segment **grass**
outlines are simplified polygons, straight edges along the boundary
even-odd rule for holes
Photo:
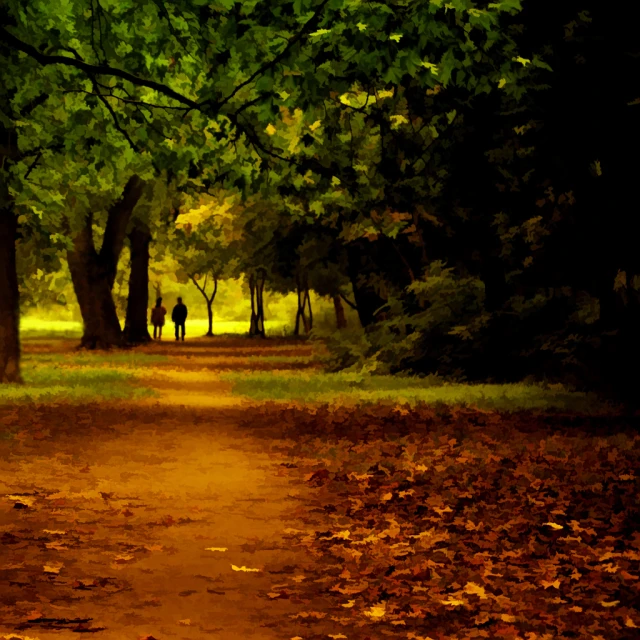
[[[44,403],[71,403],[133,399],[154,395],[152,390],[136,385],[133,373],[129,371],[110,368],[80,366],[76,367],[60,366],[31,362],[23,367],[24,385],[3,385],[0,392],[0,404],[27,403],[31,402]]]
[[[22,317],[20,324],[21,336],[26,339],[44,339],[59,338],[80,339],[82,335],[82,323],[73,321],[42,320],[34,317]],[[213,330],[215,335],[245,335],[248,330],[248,321],[214,321]],[[208,329],[208,323],[206,319],[193,318],[187,320],[186,329],[188,337],[200,337],[205,335]],[[266,332],[268,336],[279,337],[286,334],[290,331],[284,322],[272,320],[265,323]],[[163,330],[164,337],[170,337],[173,332],[173,325],[168,321]]]
[[[105,354],[88,351],[78,351],[73,353],[57,354],[30,354],[23,356],[23,362],[27,365],[56,364],[65,367],[92,366],[124,368],[137,368],[160,363],[165,363],[170,359],[166,356],[154,355],[137,352],[117,352]]]
[[[293,401],[342,403],[347,404],[391,401],[395,403],[414,405],[423,403],[466,406],[505,411],[545,409],[576,410],[588,410],[596,407],[595,400],[586,394],[547,389],[540,386],[521,384],[448,384],[435,377],[417,378],[386,376],[370,376],[342,373],[331,374],[315,373],[292,372],[242,373],[223,374],[222,378],[233,383],[233,392],[256,400]]]

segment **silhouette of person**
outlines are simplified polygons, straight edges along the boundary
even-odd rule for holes
[[[185,339],[185,325],[188,313],[187,307],[183,304],[182,299],[179,297],[172,311],[172,320],[175,325],[175,339],[180,340],[180,332],[182,341]]]
[[[154,340],[157,338],[161,340],[162,338],[162,329],[165,323],[165,317],[167,312],[166,308],[162,304],[162,297],[157,297],[156,304],[152,309],[151,316],[151,323],[154,327],[153,336]]]

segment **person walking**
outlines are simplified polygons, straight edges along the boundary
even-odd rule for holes
[[[180,332],[182,341],[185,339],[185,325],[188,313],[187,307],[183,304],[182,299],[179,297],[176,304],[173,309],[172,314],[172,320],[175,325],[175,338],[177,342],[180,338]]]
[[[165,317],[167,313],[166,308],[162,304],[162,297],[157,297],[156,304],[151,313],[151,323],[154,327],[153,334],[154,339],[162,339],[162,329],[165,323]]]

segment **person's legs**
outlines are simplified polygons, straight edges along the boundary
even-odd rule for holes
[[[175,323],[175,339],[178,340],[179,340],[179,333],[180,325],[179,323]]]
[[[153,339],[155,340],[157,336],[157,334],[158,326],[154,324],[153,335]]]
[[[161,340],[162,338],[162,331],[163,325],[159,325],[158,328],[158,339]]]
[[[182,341],[184,341],[185,337],[185,323],[182,323],[181,326],[181,333]]]

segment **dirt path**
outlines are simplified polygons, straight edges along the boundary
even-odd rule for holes
[[[238,426],[253,408],[240,406],[207,370],[220,351],[202,346],[174,359],[178,370],[182,359],[203,363],[200,371],[150,378],[161,396],[137,405],[81,407],[53,406],[36,409],[3,410],[0,420],[18,434],[0,444],[0,638],[75,638],[77,633],[95,632],[101,639],[174,638],[266,639],[308,637],[303,622],[310,608],[317,612],[322,605],[288,598],[287,586],[306,580],[305,568],[313,559],[287,546],[286,528],[304,528],[300,506],[305,500],[305,483],[283,472],[287,464],[276,443],[256,438]]]

